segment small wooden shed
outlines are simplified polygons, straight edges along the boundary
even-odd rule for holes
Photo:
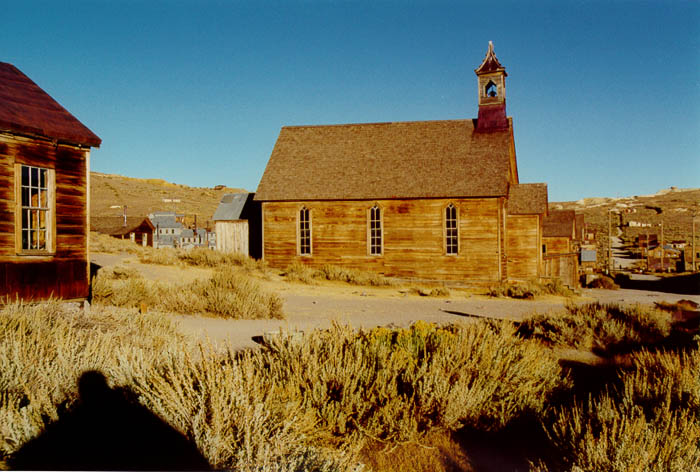
[[[213,217],[215,223],[216,243],[216,249],[223,252],[244,254],[257,259],[262,258],[261,211],[260,203],[253,200],[256,193],[238,193],[224,195]]]
[[[566,284],[573,287],[578,285],[578,249],[575,244],[576,240],[576,215],[574,210],[550,210],[543,223],[543,253],[544,267],[543,276],[550,278],[559,278]]]
[[[101,140],[16,67],[6,63],[0,63],[0,302],[10,300],[39,300],[53,297],[67,299],[83,299],[89,295],[89,164],[90,148],[100,146]]]

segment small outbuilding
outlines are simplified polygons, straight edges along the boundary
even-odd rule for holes
[[[15,300],[39,300],[53,297],[65,299],[85,299],[89,293],[89,165],[90,149],[101,145],[101,139],[86,127],[16,67],[7,63],[0,63],[0,301]]]
[[[216,243],[216,249],[223,252],[244,254],[257,259],[262,258],[261,215],[260,203],[254,200],[255,193],[224,194],[212,219],[215,223]]]

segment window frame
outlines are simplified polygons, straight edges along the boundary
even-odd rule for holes
[[[55,169],[22,163],[15,163],[15,247],[17,255],[26,256],[35,256],[54,255],[56,250],[56,200]],[[43,248],[24,248],[23,233],[32,229],[30,223],[28,228],[24,228],[23,215],[25,211],[45,212],[45,243]],[[46,206],[23,205],[22,195],[24,188],[37,188],[40,196],[42,188],[46,193]],[[32,169],[46,170],[45,187],[38,186],[34,187],[31,180]],[[29,185],[24,185],[22,178],[23,168],[27,168],[29,173]]]
[[[384,246],[385,234],[383,228],[383,219],[385,210],[382,206],[376,203],[367,209],[367,224],[366,233],[367,255],[373,257],[380,257],[384,255]],[[379,224],[377,229],[378,233],[379,244],[374,244],[375,235],[373,233],[373,224],[375,221]],[[374,219],[374,213],[378,211],[379,215],[378,221]],[[378,248],[378,252],[372,252]]]
[[[458,256],[461,250],[460,235],[460,212],[459,207],[452,202],[442,208],[443,222],[443,246],[444,254],[448,256]],[[447,213],[450,209],[454,210],[454,218],[449,218]],[[448,228],[448,221],[454,220],[454,228]],[[453,229],[455,233],[454,236],[448,234],[450,229]],[[447,240],[452,238],[456,240],[452,244]],[[450,247],[455,247],[455,252],[450,252]]]
[[[303,257],[311,257],[313,254],[313,240],[312,217],[312,210],[303,204],[296,210],[296,237],[297,255]],[[308,252],[304,252],[305,246],[302,242],[304,235],[302,234],[304,231],[308,231]],[[303,230],[301,226],[303,222],[302,216],[302,212],[306,212],[306,216],[308,227]]]

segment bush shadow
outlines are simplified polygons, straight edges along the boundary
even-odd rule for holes
[[[124,387],[110,388],[103,374],[97,371],[86,371],[79,380],[79,399],[69,408],[59,405],[59,419],[49,424],[40,435],[24,444],[8,461],[9,468],[23,470],[210,470],[210,465],[192,442],[138,402],[135,393]]]

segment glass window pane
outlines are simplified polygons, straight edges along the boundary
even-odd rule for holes
[[[22,233],[22,249],[29,249],[29,231],[27,230],[23,230]]]
[[[21,199],[22,201],[21,203],[23,207],[27,207],[30,203],[30,199],[29,194],[30,196],[29,188],[25,187],[22,187],[22,195]]]
[[[40,207],[43,208],[48,208],[48,204],[47,197],[48,193],[45,189],[40,191]]]
[[[47,178],[47,169],[40,169],[40,182],[39,186],[44,189],[47,188],[47,181],[46,176]]]
[[[39,190],[37,188],[33,187],[31,188],[30,189],[30,206],[34,207],[38,207],[39,200],[38,195]]]
[[[46,231],[44,230],[40,230],[42,231],[38,231],[38,248],[41,249],[45,249],[46,247]]]
[[[31,175],[30,185],[36,187],[38,186],[39,179],[38,178],[39,169],[35,167],[30,167]]]
[[[22,166],[21,170],[22,176],[22,185],[24,186],[28,186],[30,185],[29,180],[29,167],[25,166]]]
[[[29,228],[29,221],[30,217],[29,216],[30,210],[22,210],[22,229],[24,229],[25,230]]]

